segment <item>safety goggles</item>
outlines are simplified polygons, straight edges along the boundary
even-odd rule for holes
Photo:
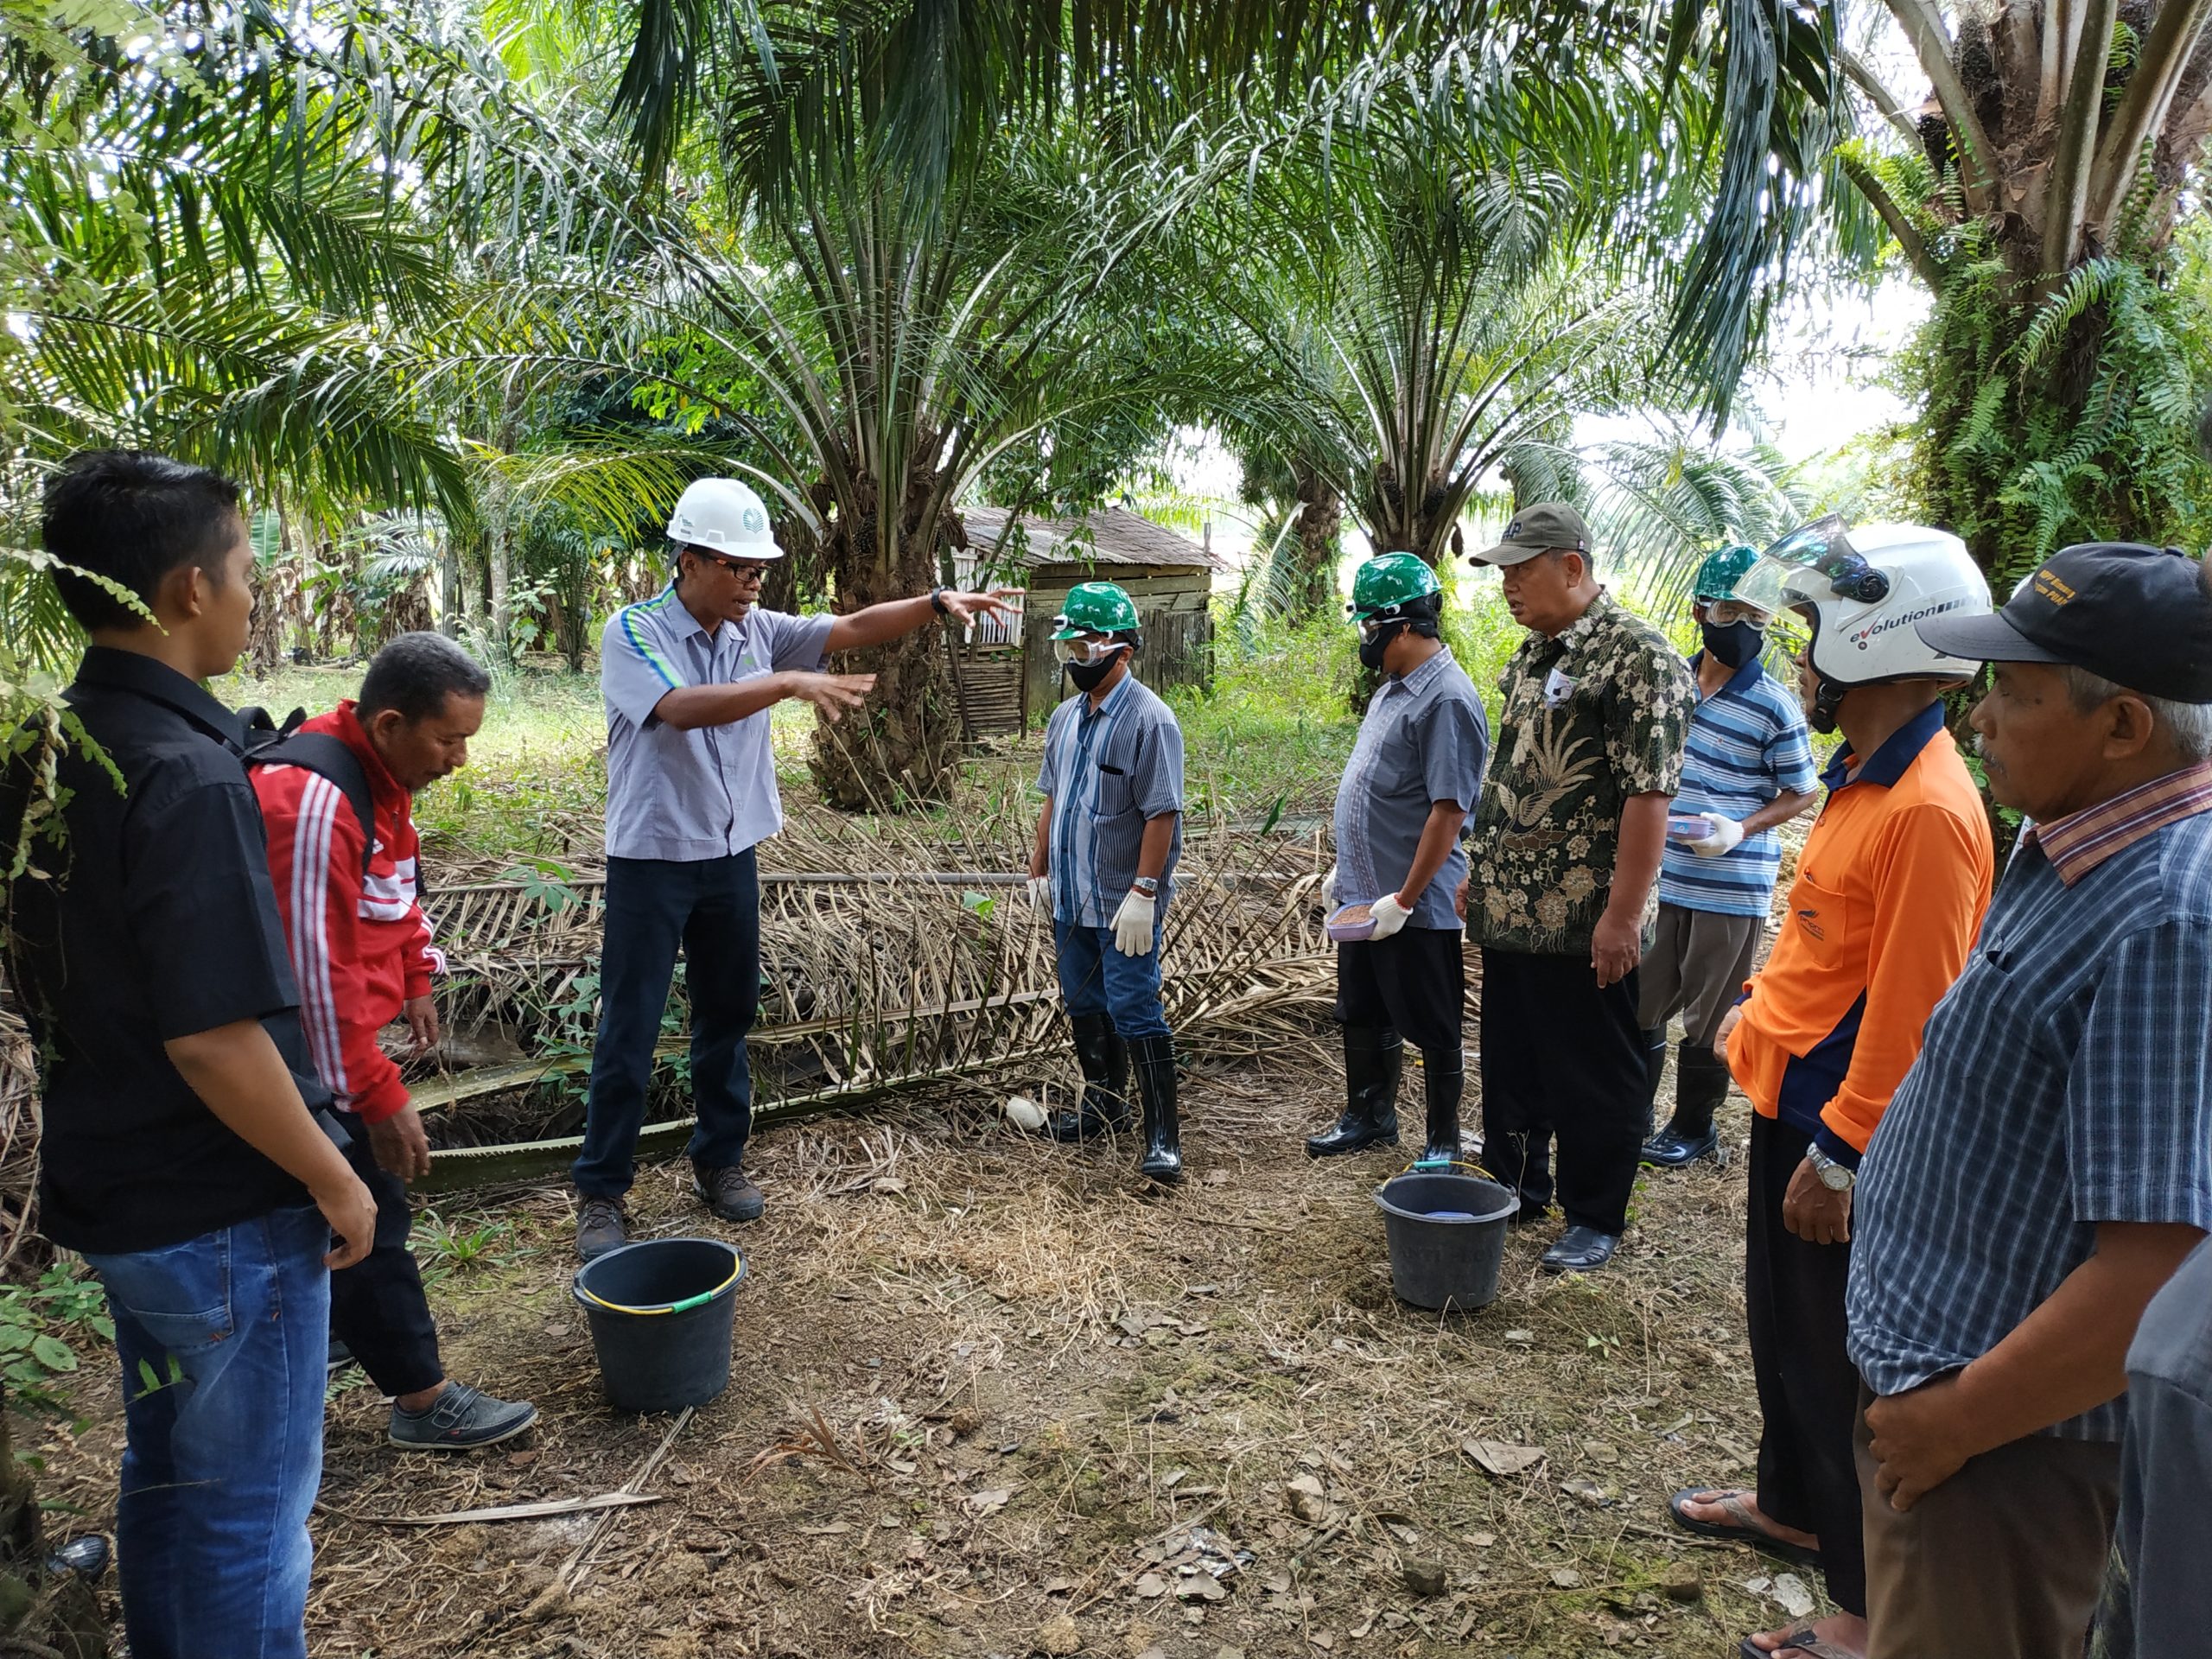
[[[1399,616],[1354,618],[1356,625],[1363,643],[1370,642],[1384,631],[1397,626],[1408,619]]]
[[[1052,643],[1055,658],[1059,663],[1090,665],[1103,661],[1116,652],[1125,648],[1124,644],[1103,635],[1089,635],[1070,639],[1055,639]]]
[[[1770,613],[1755,606],[1738,600],[1700,601],[1706,620],[1717,626],[1726,626],[1746,621],[1756,627],[1764,628],[1771,620]]]

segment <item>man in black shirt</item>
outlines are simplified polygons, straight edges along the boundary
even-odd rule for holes
[[[78,455],[48,484],[43,531],[60,595],[92,641],[66,698],[81,728],[60,750],[35,740],[0,779],[1,868],[27,856],[32,872],[8,887],[9,965],[41,1057],[41,1215],[48,1236],[83,1254],[107,1290],[124,1371],[126,1432],[117,1528],[126,1630],[137,1659],[236,1654],[302,1659],[310,1549],[306,1524],[319,1480],[330,1268],[359,1260],[373,1237],[374,1202],[315,1112],[329,1100],[308,1064],[254,794],[243,768],[237,721],[198,683],[230,668],[247,641],[252,562],[233,484],[209,472],[133,451]]]

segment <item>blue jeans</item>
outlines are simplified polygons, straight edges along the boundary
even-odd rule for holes
[[[749,1135],[751,1078],[746,1039],[759,1007],[759,891],[755,851],[750,849],[734,856],[691,861],[609,858],[605,887],[600,1020],[590,1075],[584,1141],[571,1170],[576,1190],[588,1196],[620,1198],[633,1182],[635,1146],[645,1119],[655,1046],[658,1041],[679,946],[684,957],[690,1021],[690,1075],[696,1120],[688,1154],[701,1170],[739,1166]]]
[[[307,1523],[320,1482],[328,1328],[330,1227],[314,1206],[279,1210],[160,1250],[86,1256],[108,1295],[123,1371],[126,1432],[117,1529],[125,1629],[136,1659],[303,1659],[311,1548]]]
[[[1160,1002],[1162,915],[1155,917],[1152,950],[1140,957],[1124,956],[1115,948],[1113,928],[1084,926],[1054,918],[1058,972],[1066,1011],[1071,1018],[1104,1014],[1111,1016],[1116,1034],[1125,1042],[1170,1033]]]

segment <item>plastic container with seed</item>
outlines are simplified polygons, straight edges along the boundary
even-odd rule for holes
[[[1342,906],[1326,919],[1325,931],[1332,940],[1338,942],[1361,942],[1371,938],[1375,925],[1370,905],[1363,903]]]

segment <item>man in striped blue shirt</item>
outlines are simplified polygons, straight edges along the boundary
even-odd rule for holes
[[[1140,644],[1138,613],[1127,592],[1111,582],[1076,585],[1055,621],[1055,651],[1077,690],[1051,716],[1037,786],[1045,797],[1029,866],[1031,901],[1052,914],[1058,975],[1085,1085],[1079,1103],[1054,1116],[1049,1131],[1064,1142],[1116,1131],[1127,1124],[1127,1073],[1134,1060],[1144,1115],[1141,1174],[1165,1183],[1182,1177],[1173,1039],[1161,1007],[1160,950],[1162,920],[1180,847],[1183,748],[1179,726],[1168,706],[1135,677],[1128,664]]]
[[[1750,976],[1779,871],[1780,842],[1775,828],[1803,812],[1815,800],[1815,775],[1802,705],[1760,666],[1768,614],[1732,597],[1734,582],[1758,560],[1755,549],[1733,545],[1707,558],[1693,582],[1693,613],[1700,626],[1704,648],[1689,660],[1699,688],[1661,868],[1656,941],[1643,960],[1637,1014],[1647,1054],[1646,1164],[1680,1167],[1714,1150],[1713,1116],[1729,1090],[1729,1068],[1713,1048],[1715,1033]],[[1649,1134],[1664,1066],[1669,1021],[1680,1014],[1686,1031],[1677,1057],[1673,1120],[1656,1135]]]

